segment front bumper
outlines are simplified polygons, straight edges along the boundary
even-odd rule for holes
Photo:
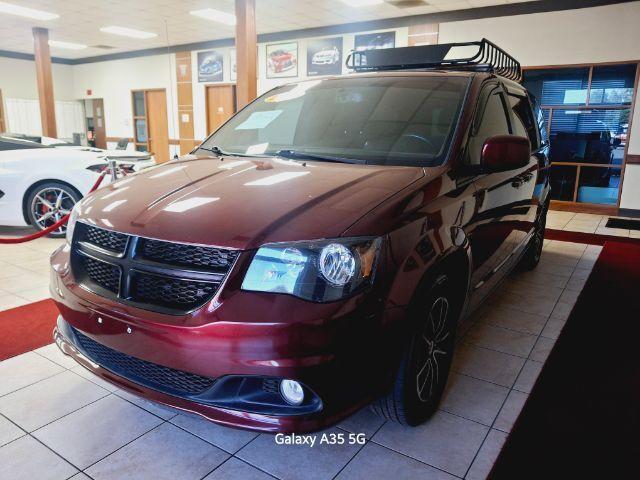
[[[326,308],[290,297],[242,292],[225,299],[216,297],[199,311],[184,317],[169,316],[142,310],[105,299],[87,291],[77,284],[70,272],[68,250],[66,246],[52,255],[51,294],[61,313],[55,333],[56,342],[63,352],[94,373],[121,388],[154,401],[197,414],[224,425],[268,432],[302,432],[318,430],[339,421],[367,403],[386,386],[387,373],[396,372],[388,342],[394,343],[389,333],[392,326],[400,324],[404,311],[399,308],[381,310],[376,314],[363,315],[363,303],[333,305],[333,313],[328,313]],[[249,404],[245,407],[234,399],[221,401],[220,391],[202,396],[185,395],[157,388],[100,362],[84,348],[77,334],[113,351],[159,366],[213,379],[218,383],[233,377],[251,378],[295,379],[307,387],[317,401],[300,409],[261,409]],[[258,318],[254,321],[230,321],[228,317],[247,318],[247,314]]]

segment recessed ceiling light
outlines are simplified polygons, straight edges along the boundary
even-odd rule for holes
[[[0,13],[5,13],[29,18],[39,20],[52,20],[60,17],[59,15],[43,11],[3,2],[0,2]]]
[[[370,6],[379,4],[383,3],[384,0],[342,0],[342,2],[352,7],[357,7]]]
[[[209,8],[197,10],[191,11],[190,10],[190,14],[196,16],[228,25],[232,26],[236,25],[236,19],[235,15],[227,13],[215,9]]]
[[[157,36],[157,34],[128,28],[124,27],[115,26],[101,27],[100,31],[104,32],[133,38],[144,39],[152,38]]]
[[[69,42],[59,41],[53,40],[49,40],[48,44],[52,47],[57,48],[67,49],[74,50],[81,50],[87,48],[87,46],[86,45]]]

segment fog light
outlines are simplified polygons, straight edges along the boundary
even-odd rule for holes
[[[282,396],[285,400],[288,403],[296,406],[302,404],[304,397],[304,391],[301,384],[296,381],[292,380],[282,380],[280,384],[280,391]]]

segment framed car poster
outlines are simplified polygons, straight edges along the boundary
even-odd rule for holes
[[[290,43],[271,44],[266,46],[266,68],[267,78],[298,77],[298,45],[296,41]]]
[[[223,54],[215,50],[206,51],[198,52],[197,56],[198,70],[198,82],[218,82],[223,80]]]
[[[354,43],[355,50],[382,49],[395,47],[395,31],[386,31],[388,32],[383,32],[355,35],[355,45]]]
[[[307,76],[328,75],[336,75],[342,73],[343,37],[333,37],[329,38],[318,39],[309,41],[307,45]]]

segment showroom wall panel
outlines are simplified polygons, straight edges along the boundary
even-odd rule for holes
[[[637,25],[637,19],[640,8],[640,1],[621,4],[582,9],[445,23],[440,25],[439,43],[476,40],[485,37],[505,48],[525,66],[556,65],[609,62],[640,59],[640,31]]]
[[[37,91],[35,63],[30,60],[24,60],[4,57],[0,57],[0,90],[2,90],[4,98],[38,99],[38,95]],[[74,99],[73,82],[73,66],[69,65],[54,63],[52,66],[52,70],[55,98],[59,100],[70,100]],[[5,72],[11,72],[10,75]]]
[[[84,64],[74,66],[73,81],[75,98],[81,99],[92,98],[103,98],[104,102],[106,133],[107,137],[121,138],[133,136],[131,90],[153,89],[160,88],[166,89],[169,132],[169,138],[173,139],[178,138],[177,113],[177,101],[174,54],[168,55],[159,55]],[[171,155],[177,152],[177,146],[171,145]],[[112,147],[115,143],[111,142],[108,146]],[[91,95],[86,94],[91,89]]]

